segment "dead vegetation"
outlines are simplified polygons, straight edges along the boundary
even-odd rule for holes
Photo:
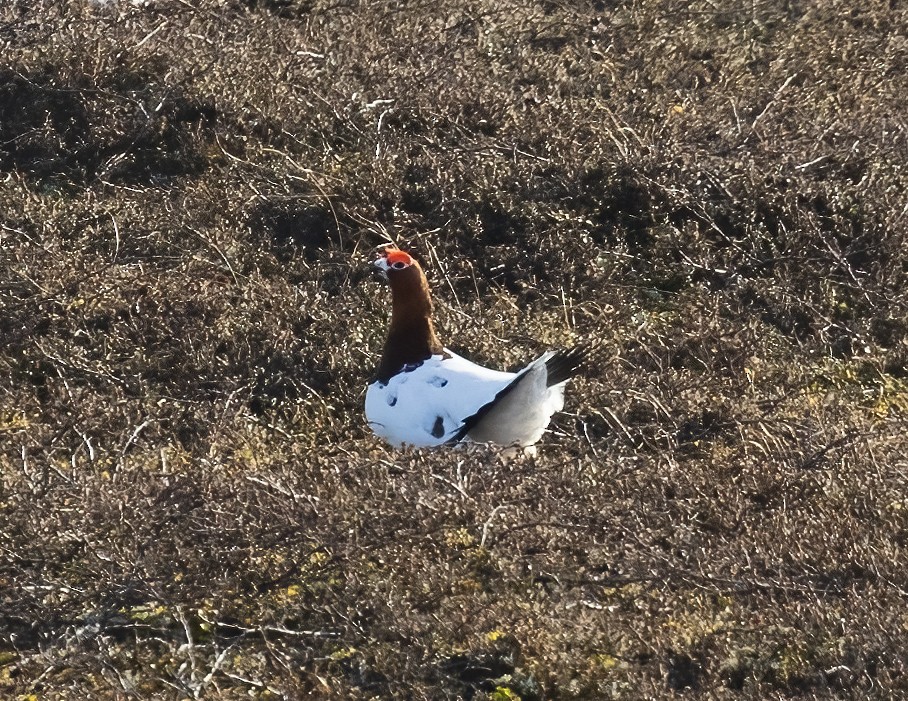
[[[324,698],[627,699],[898,698],[908,693],[906,438],[906,198],[908,18],[900,3],[704,2],[369,3],[275,0],[11,1],[0,6],[0,688],[8,698]],[[513,367],[549,346],[595,337],[603,349],[534,461],[504,467],[491,452],[392,452],[367,435],[361,402],[384,332],[387,292],[362,274],[372,249],[386,234],[413,247],[428,265],[446,341],[484,363]]]

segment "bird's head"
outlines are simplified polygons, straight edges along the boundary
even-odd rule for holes
[[[418,268],[417,261],[406,252],[401,250],[395,245],[388,245],[382,250],[379,256],[374,262],[374,266],[383,278],[390,280],[395,277],[411,268]]]

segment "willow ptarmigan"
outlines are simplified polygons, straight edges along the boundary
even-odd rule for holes
[[[432,318],[433,306],[426,278],[418,262],[407,253],[389,245],[374,263],[391,285],[392,303],[390,327],[375,380],[368,387],[365,403],[366,419],[375,433],[394,445],[433,446],[468,441],[524,448],[529,454],[544,432],[553,414],[563,408],[565,384],[583,362],[584,350],[578,347],[567,351],[548,351],[517,373],[502,372],[481,367],[444,348],[436,335]]]

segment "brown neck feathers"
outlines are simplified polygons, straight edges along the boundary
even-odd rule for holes
[[[433,355],[442,354],[443,348],[435,333],[432,317],[433,306],[426,278],[417,262],[402,270],[390,269],[388,274],[392,295],[392,313],[389,331],[378,371],[378,380],[384,383],[407,365],[420,363]]]

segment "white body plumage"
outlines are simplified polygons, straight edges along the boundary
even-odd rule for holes
[[[367,421],[374,432],[394,445],[433,446],[464,438],[477,442],[487,442],[508,446],[531,446],[539,440],[554,413],[563,408],[565,382],[547,387],[547,361],[556,354],[550,350],[519,373],[502,372],[482,367],[447,350],[444,355],[433,355],[414,368],[402,371],[391,377],[387,383],[376,381],[368,386],[365,405]],[[467,421],[494,400],[498,394],[510,386],[519,376],[520,379],[499,402],[489,408],[482,420],[463,436],[459,435]]]

